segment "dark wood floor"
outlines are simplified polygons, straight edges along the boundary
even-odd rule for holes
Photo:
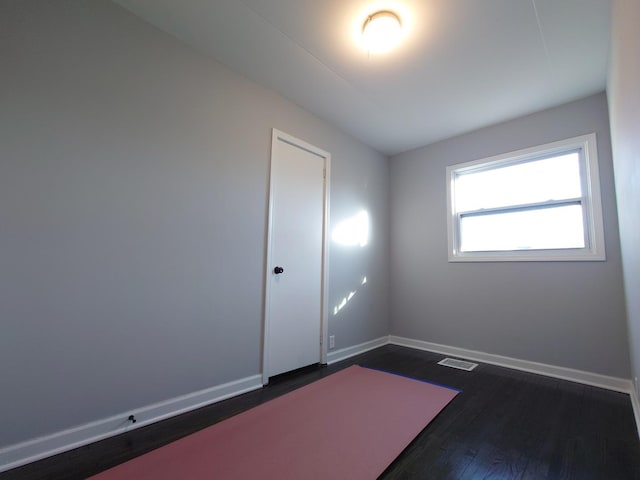
[[[161,422],[0,474],[1,480],[52,479],[82,479],[184,436],[318,379],[355,363],[451,386],[463,390],[396,460],[380,478],[387,479],[474,479],[602,479],[611,480],[640,479],[640,445],[628,395],[489,365],[480,365],[471,373],[437,365],[441,355],[388,345],[331,366],[309,368],[276,378],[265,388]]]

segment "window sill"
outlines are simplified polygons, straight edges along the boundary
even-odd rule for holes
[[[588,261],[606,261],[606,256],[604,252],[598,252],[581,250],[573,252],[564,250],[565,251],[547,251],[543,252],[539,251],[521,252],[490,252],[468,253],[449,253],[448,262],[547,262]]]

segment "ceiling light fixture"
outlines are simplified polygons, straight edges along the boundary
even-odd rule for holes
[[[362,32],[364,44],[370,53],[383,53],[389,51],[399,43],[402,37],[402,27],[400,17],[393,12],[385,10],[376,12],[368,16],[363,25]]]

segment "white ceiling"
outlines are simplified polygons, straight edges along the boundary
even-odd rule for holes
[[[452,136],[597,93],[605,88],[610,32],[611,0],[404,0],[388,1],[340,0],[114,0],[138,16],[258,83],[270,88],[389,156]],[[367,14],[380,9],[391,9],[400,13],[410,30],[398,49],[383,55],[368,55],[355,39]]]

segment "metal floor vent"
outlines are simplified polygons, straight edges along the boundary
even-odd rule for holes
[[[451,358],[446,358],[437,363],[440,365],[446,366],[463,370],[470,371],[479,365],[478,364],[467,361]]]

